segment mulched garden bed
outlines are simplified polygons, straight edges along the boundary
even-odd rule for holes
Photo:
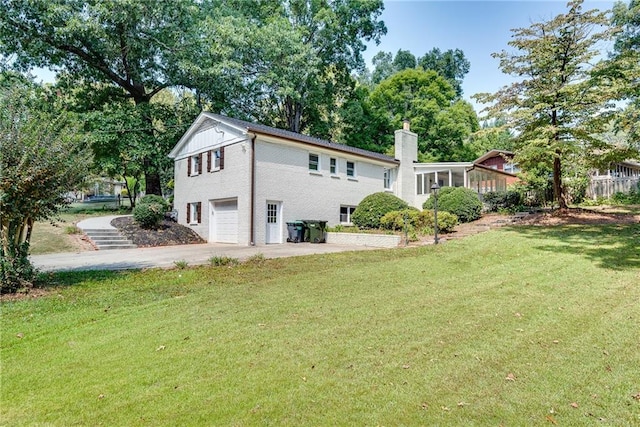
[[[169,246],[171,245],[200,244],[206,242],[195,232],[189,228],[167,219],[163,220],[158,228],[149,230],[143,229],[136,223],[131,216],[115,218],[111,221],[111,225],[118,229],[124,235],[139,247]]]

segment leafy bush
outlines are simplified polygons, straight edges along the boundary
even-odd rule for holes
[[[446,211],[438,212],[438,229],[440,233],[449,233],[453,231],[455,227],[459,223],[458,218],[456,215]],[[423,210],[420,214],[420,221],[424,234],[427,234],[433,232],[435,228],[435,215],[433,210]]]
[[[519,206],[523,204],[523,197],[518,191],[512,190],[502,191],[488,192],[483,195],[485,203],[489,212],[497,212],[502,210],[515,211]]]
[[[385,214],[380,220],[380,226],[385,229],[397,231],[398,230],[404,230],[405,226],[405,217],[407,221],[407,226],[412,227],[416,227],[419,222],[420,211],[413,209],[405,209],[397,211],[392,211]]]
[[[412,209],[407,209],[400,211],[393,211],[386,214],[380,220],[381,226],[386,229],[398,231],[399,230],[404,230],[404,220],[406,215],[407,220],[408,232],[412,233],[416,230],[423,234],[431,234],[434,230],[434,210],[429,210],[419,211]],[[451,232],[458,223],[458,218],[453,214],[444,211],[438,213],[438,227],[440,232],[445,233]]]
[[[482,209],[482,204],[479,199],[477,194],[474,190],[462,187],[444,187],[438,196],[438,210],[449,212],[457,216],[459,221],[464,222],[469,222],[480,218]],[[431,197],[423,203],[423,209],[433,209],[434,197]]]
[[[640,204],[640,194],[634,190],[632,190],[628,193],[617,192],[611,197],[611,201],[617,204],[625,205],[636,204]]]
[[[146,195],[141,198],[138,203],[139,204],[157,204],[161,206],[164,212],[168,209],[169,205],[168,201],[163,198],[162,196],[149,194],[151,195]]]
[[[351,216],[352,222],[357,226],[363,228],[380,228],[380,219],[386,214],[393,211],[397,211],[409,208],[406,202],[392,194],[384,192],[378,192],[365,197],[360,203]]]
[[[138,223],[143,229],[150,229],[157,228],[160,224],[164,217],[169,205],[165,199],[157,195],[147,195],[140,199],[140,200],[133,210],[133,217],[136,223]]]

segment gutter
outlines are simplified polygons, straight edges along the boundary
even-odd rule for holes
[[[255,150],[257,134],[253,134],[251,138],[251,156],[250,179],[250,246],[255,246]]]

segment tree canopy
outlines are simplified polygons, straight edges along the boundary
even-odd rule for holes
[[[88,150],[73,116],[63,111],[55,111],[50,107],[56,100],[23,77],[10,73],[1,73],[0,78],[0,241],[0,292],[14,292],[19,288],[29,286],[35,275],[27,258],[30,240],[35,221],[52,218],[65,204],[64,194],[74,189],[82,180],[86,174],[89,158]]]
[[[370,102],[377,113],[387,117],[393,130],[401,128],[404,119],[409,119],[412,131],[418,134],[419,150],[423,161],[444,161],[467,160],[474,158],[474,154],[465,151],[463,146],[466,139],[471,133],[479,129],[477,117],[474,110],[468,102],[456,99],[455,90],[446,79],[433,70],[425,71],[419,68],[408,68],[383,81],[371,92]]]
[[[511,52],[503,51],[493,55],[500,60],[500,68],[505,73],[517,77],[518,81],[501,89],[497,93],[478,95],[479,102],[492,104],[487,110],[492,116],[504,118],[508,127],[516,132],[516,159],[523,169],[540,169],[541,164],[552,170],[555,197],[561,209],[567,207],[563,181],[563,168],[574,156],[591,157],[616,149],[599,136],[605,129],[610,117],[607,113],[611,111],[609,103],[613,96],[613,89],[607,79],[594,77],[592,64],[600,53],[598,49],[599,43],[612,38],[606,14],[596,10],[582,11],[582,0],[574,0],[568,3],[568,11],[549,20],[535,23],[528,27],[513,30],[513,37],[509,44],[515,51]]]

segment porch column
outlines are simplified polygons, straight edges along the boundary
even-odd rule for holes
[[[452,171],[453,170],[449,169],[448,174],[449,182],[449,186],[451,187],[453,186],[452,177]]]
[[[434,173],[435,181],[433,181],[437,183],[438,181],[438,173],[436,170]]]
[[[463,187],[467,188],[471,187],[470,186],[468,182],[468,174],[466,168],[464,168],[463,171]]]

